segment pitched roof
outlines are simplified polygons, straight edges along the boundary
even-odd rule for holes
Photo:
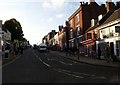
[[[119,19],[120,17],[120,8],[116,10],[111,14],[111,16],[107,18],[105,22],[102,24],[100,25],[103,25],[115,20]]]
[[[94,29],[99,26],[106,24],[119,18],[120,18],[120,8],[114,11],[115,12],[110,11],[104,15],[104,17],[99,21],[99,25],[96,25],[92,27],[89,27],[86,32],[87,32]]]

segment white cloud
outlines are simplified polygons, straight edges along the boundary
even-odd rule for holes
[[[66,0],[58,0],[60,1],[56,0],[52,0],[51,2],[52,2],[53,7],[57,7],[57,8],[62,6]]]
[[[41,5],[45,8],[58,8],[62,6],[66,0],[58,0],[60,1],[56,0],[44,0],[43,4]]]
[[[47,22],[52,22],[53,20],[53,18],[51,17],[49,18],[48,18]]]
[[[44,8],[50,8],[51,7],[51,3],[45,0],[42,5]]]
[[[58,18],[61,18],[65,15],[63,14],[59,14],[55,16]]]

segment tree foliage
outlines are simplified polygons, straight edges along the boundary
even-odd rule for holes
[[[22,40],[23,36],[24,36],[22,28],[20,22],[13,18],[14,19],[12,19],[5,21],[4,25],[2,26],[9,31],[10,33],[11,31],[11,39],[12,41],[16,40],[20,40],[18,41]]]

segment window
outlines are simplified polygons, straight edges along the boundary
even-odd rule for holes
[[[91,39],[92,37],[92,33],[87,33],[87,39]]]
[[[116,41],[116,55],[119,56],[120,56],[120,41]]]
[[[70,22],[70,27],[72,27],[72,19]]]
[[[78,25],[77,30],[77,35],[80,35],[80,27]]]
[[[76,17],[76,23],[80,22],[79,21],[79,14],[77,14]]]
[[[120,33],[120,26],[115,26],[115,32]]]
[[[109,38],[110,36],[110,29],[108,28],[101,30],[102,36],[101,37],[105,38]]]
[[[71,28],[70,33],[70,38],[73,38],[73,33]]]
[[[94,33],[94,37],[96,40],[97,36],[97,31],[95,29]]]

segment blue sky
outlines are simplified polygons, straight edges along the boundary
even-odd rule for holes
[[[58,26],[60,25],[64,25],[65,22],[72,13],[79,7],[80,3],[78,3],[82,0],[2,0],[2,1],[0,0],[1,1],[0,6],[0,20],[3,20],[3,22],[12,18],[14,18],[18,20],[21,23],[24,34],[24,37],[28,39],[29,40],[31,44],[37,43],[41,43],[42,42],[42,38],[46,35],[52,30],[54,30],[58,31]],[[105,3],[105,0],[97,0],[98,3]],[[88,2],[90,0],[85,0],[85,2]],[[114,2],[118,1],[119,0],[114,0]]]

